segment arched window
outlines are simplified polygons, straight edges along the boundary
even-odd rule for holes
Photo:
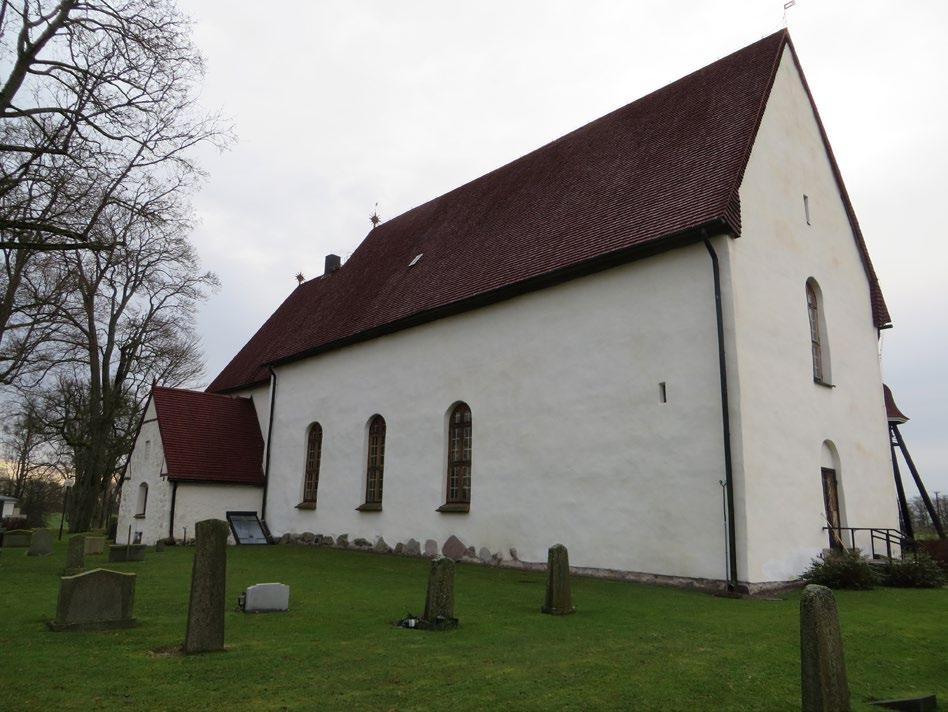
[[[818,284],[811,278],[806,283],[806,296],[810,330],[813,371],[813,378],[816,383],[829,384],[830,380],[829,356],[826,335],[826,327],[822,304],[822,296]]]
[[[308,429],[304,476],[303,495],[303,504],[315,504],[317,497],[317,492],[321,457],[322,429],[319,423],[313,423]]]
[[[368,431],[368,442],[365,509],[380,508],[382,499],[386,424],[383,417],[377,414],[370,419]]]
[[[144,517],[146,511],[148,491],[148,486],[146,483],[142,483],[139,487],[138,493],[136,517]]]
[[[454,406],[449,417],[448,440],[447,504],[470,504],[471,495],[472,418],[471,411],[468,405],[462,402]]]

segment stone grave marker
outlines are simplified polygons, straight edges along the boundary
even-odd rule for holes
[[[56,619],[47,623],[50,629],[56,631],[77,631],[132,627],[137,624],[133,614],[136,575],[99,569],[61,578]]]
[[[290,587],[281,583],[262,583],[248,587],[242,597],[242,609],[246,612],[265,612],[288,611]]]
[[[198,522],[195,527],[196,549],[194,556],[184,652],[188,654],[218,651],[224,648],[225,598],[227,543],[230,532],[228,523],[222,520],[210,519]]]
[[[32,535],[32,530],[9,530],[4,533],[3,538],[3,548],[24,548],[30,546]]]
[[[572,603],[568,554],[566,547],[561,544],[556,544],[548,550],[548,575],[545,602],[541,610],[545,613],[556,615],[567,615],[575,612],[575,608]]]
[[[104,553],[106,538],[102,535],[95,535],[87,534],[84,539],[85,545],[85,555],[100,555]]]
[[[434,558],[438,556],[438,544],[436,540],[432,539],[426,539],[424,546],[424,556],[428,558]]]
[[[457,627],[458,622],[454,615],[454,584],[455,562],[450,558],[441,555],[433,560],[430,569],[424,613],[423,617],[424,627],[434,630],[442,630]]]
[[[79,534],[71,537],[68,542],[64,575],[67,576],[73,576],[83,571],[85,566],[85,534]]]
[[[804,588],[800,601],[800,621],[802,708],[803,712],[848,712],[850,708],[850,696],[847,679],[837,607],[833,593],[829,588],[811,584]]]
[[[445,542],[442,548],[442,553],[443,555],[456,561],[461,559],[468,554],[468,548],[456,535],[451,535]]]
[[[41,528],[33,530],[33,532],[27,554],[29,556],[46,556],[53,554],[53,536],[51,530]]]

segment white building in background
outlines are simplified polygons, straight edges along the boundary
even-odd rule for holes
[[[757,587],[790,579],[832,541],[824,527],[898,527],[877,342],[890,320],[859,227],[787,32],[782,30],[473,181],[374,228],[343,267],[330,255],[325,275],[299,285],[203,394],[157,389],[135,446],[123,491],[120,537],[128,523],[147,542],[226,511],[256,511],[274,535],[303,531],[397,542],[458,537],[467,545],[542,563],[553,542],[568,545],[572,564],[582,569]],[[192,401],[174,417],[186,431],[219,448],[203,452],[205,472],[176,472],[167,460],[162,392]],[[240,430],[197,404],[229,401],[242,413]],[[227,450],[228,467],[214,460]]]

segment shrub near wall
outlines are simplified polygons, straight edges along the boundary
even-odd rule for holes
[[[810,565],[800,577],[805,583],[821,585],[834,589],[869,590],[879,583],[878,575],[857,548],[851,551],[831,551],[812,561]]]
[[[20,530],[29,528],[27,517],[4,517],[0,522],[0,529],[9,530]]]
[[[883,575],[883,585],[893,587],[926,588],[939,588],[945,584],[945,575],[937,562],[925,554],[920,553],[915,557],[911,557],[900,560],[894,560],[885,567]]]

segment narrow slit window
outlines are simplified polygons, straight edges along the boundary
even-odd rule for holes
[[[322,429],[319,423],[313,423],[308,430],[304,477],[303,504],[316,504],[318,485],[321,458]]]
[[[807,225],[811,225],[811,220],[809,200],[808,195],[804,194],[803,199],[804,208],[806,223]]]
[[[448,504],[469,504],[471,499],[472,430],[472,417],[470,407],[464,403],[459,403],[452,410],[450,415],[448,437],[448,468],[447,495],[446,499]]]
[[[667,397],[666,382],[659,382],[659,387],[660,403],[667,403]]]
[[[386,429],[385,420],[379,415],[374,415],[370,421],[369,430],[367,461],[366,492],[365,504],[380,505],[382,501],[385,439]]]

